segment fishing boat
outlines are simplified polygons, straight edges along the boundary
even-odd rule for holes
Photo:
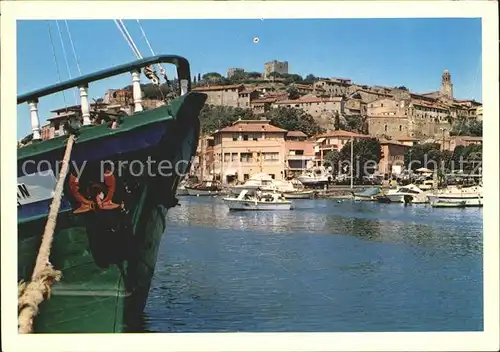
[[[193,196],[214,196],[220,194],[222,188],[219,182],[215,181],[208,181],[206,180],[196,185],[190,186],[185,186],[188,195]]]
[[[292,202],[285,199],[281,194],[274,192],[264,192],[258,191],[254,194],[250,194],[247,190],[242,190],[238,196],[239,197],[228,197],[223,199],[226,204],[229,208],[229,210],[249,210],[260,211],[283,210],[291,210],[293,206]]]
[[[55,209],[57,219],[50,251],[50,262],[42,264],[60,271],[63,278],[53,284],[50,298],[41,303],[40,312],[27,332],[70,333],[124,332],[133,330],[133,324],[144,309],[155,268],[159,243],[166,226],[165,219],[166,211],[177,204],[175,193],[180,182],[188,172],[196,151],[200,129],[199,115],[207,97],[203,94],[191,91],[191,76],[189,63],[184,57],[173,55],[157,55],[89,74],[18,96],[17,104],[28,103],[30,107],[32,130],[31,142],[18,148],[17,158],[18,198],[18,280],[28,282],[34,280],[41,239],[48,235],[44,230],[49,221],[49,209]],[[132,72],[133,112],[116,120],[99,122],[89,109],[87,88],[90,83],[128,72]],[[79,118],[68,125],[65,134],[41,141],[38,107],[38,99],[74,87],[79,87],[81,103]],[[161,107],[143,110],[140,80],[140,70],[164,63],[176,65],[178,78],[177,97]],[[60,194],[56,187],[60,182],[64,182]],[[56,199],[60,199],[60,207],[56,208]],[[165,164],[176,169],[166,170]],[[24,312],[28,303],[19,308]],[[64,164],[68,167],[65,175]],[[145,166],[152,164],[151,170]]]
[[[483,203],[482,184],[477,186],[465,187],[460,188],[455,186],[448,187],[442,190],[437,191],[427,196],[432,207],[482,207]]]
[[[354,201],[376,201],[381,192],[381,188],[379,187],[371,187],[359,192],[351,192]]]

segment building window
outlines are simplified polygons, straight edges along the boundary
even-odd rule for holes
[[[382,102],[380,106],[383,107],[383,103]]]
[[[253,141],[258,141],[258,136],[259,135],[255,134],[253,136]]]
[[[233,141],[237,141],[238,139],[238,135],[234,134],[233,133],[232,139]]]
[[[244,136],[243,134],[243,139],[244,141],[248,141],[248,136],[246,133]]]
[[[304,150],[295,150],[295,155],[304,155]]]
[[[279,159],[279,153],[277,152],[271,152],[267,153],[263,153],[263,160],[268,161],[278,161]]]
[[[275,174],[269,174],[269,176],[273,179],[275,179]]]
[[[253,156],[252,158],[252,153],[241,153],[240,156],[240,162],[252,162]]]
[[[399,131],[402,131],[402,125],[399,125]]]
[[[232,162],[237,162],[238,160],[238,153],[232,153]]]
[[[387,132],[388,128],[387,124],[386,126],[385,124],[384,127],[385,132]]]
[[[248,180],[249,178],[249,174],[244,174],[243,177],[244,181]]]
[[[224,162],[228,162],[230,161],[231,153],[224,153]]]

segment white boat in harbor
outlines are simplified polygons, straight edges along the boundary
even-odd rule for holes
[[[221,192],[221,188],[220,184],[216,181],[204,181],[200,183],[200,184],[192,186],[185,186],[186,192],[187,190],[188,195],[193,196],[212,196],[217,195]]]
[[[231,193],[235,195],[240,195],[241,191],[246,190],[250,193],[259,190],[269,192],[276,192],[281,193],[288,192],[292,192],[297,190],[292,182],[287,181],[283,180],[276,180],[272,178],[269,174],[262,173],[258,173],[251,176],[244,184],[240,185],[233,186],[231,189]]]
[[[449,187],[443,190],[427,195],[427,196],[432,207],[483,207],[483,202],[482,185],[476,186],[461,188],[455,186]]]
[[[284,192],[283,191],[283,195],[285,199],[310,199],[315,196],[315,191],[311,190],[294,190],[296,191]]]
[[[411,184],[410,185],[402,186],[395,190],[391,190],[384,195],[391,203],[403,203],[422,204],[428,202],[427,194],[420,188],[415,185]]]
[[[308,172],[307,172],[302,175],[298,176],[297,178],[300,182],[306,186],[321,185],[329,183],[332,179],[331,174],[323,167],[317,167]]]
[[[254,195],[249,194],[248,190],[242,190],[238,197],[228,197],[223,199],[230,210],[252,210],[256,211],[265,210],[291,210],[293,203],[285,199],[278,193],[264,193],[258,192]]]
[[[231,193],[235,195],[239,195],[243,190],[246,190],[252,192],[258,189],[271,191],[275,188],[273,185],[273,181],[272,177],[268,174],[264,173],[258,173],[253,175],[247,180],[246,180],[244,184],[233,186],[231,189]]]

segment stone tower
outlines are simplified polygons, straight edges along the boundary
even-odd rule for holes
[[[451,75],[447,69],[445,69],[442,75],[442,80],[441,84],[440,93],[450,99],[453,99],[453,85],[451,81]]]

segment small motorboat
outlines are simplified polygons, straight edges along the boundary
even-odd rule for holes
[[[310,199],[314,197],[316,192],[312,190],[297,190],[295,191],[283,192],[283,195],[285,199]]]
[[[211,196],[218,195],[221,191],[222,188],[219,182],[215,181],[202,181],[202,182],[196,185],[192,186],[184,186],[187,191],[188,195],[193,196]]]
[[[432,207],[483,207],[483,202],[482,185],[477,186],[466,187],[462,188],[454,187],[449,187],[443,190],[438,191],[432,194],[428,194],[427,196]]]
[[[291,210],[293,203],[287,200],[279,193],[264,193],[258,190],[255,195],[251,195],[248,190],[242,190],[238,197],[228,197],[223,199],[226,204],[229,208],[229,210],[252,210],[256,211],[265,210]]]
[[[381,188],[379,187],[372,187],[360,192],[351,192],[355,201],[376,201],[381,192]]]
[[[389,200],[389,202],[393,203],[420,204],[427,203],[428,199],[426,193],[421,189],[415,185],[411,184],[399,188],[395,190],[391,190],[383,196]]]

